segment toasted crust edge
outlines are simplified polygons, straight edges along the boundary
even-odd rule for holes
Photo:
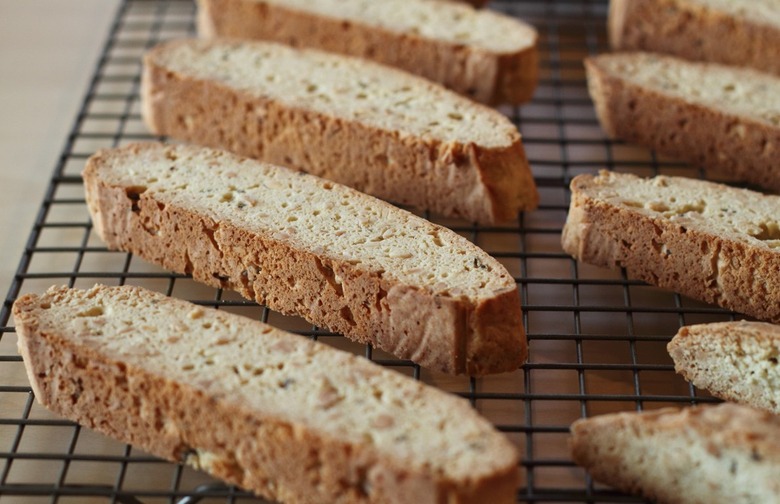
[[[198,34],[205,38],[224,37],[274,41],[302,47],[318,48],[326,51],[366,58],[420,75],[480,102],[490,105],[508,104],[519,105],[530,100],[536,88],[539,76],[537,43],[538,33],[528,46],[511,53],[499,53],[412,34],[404,34],[357,22],[348,22],[283,6],[243,0],[198,0]]]
[[[676,55],[686,59],[752,67],[762,71],[780,75],[780,58],[769,56],[780,52],[780,28],[765,24],[757,23],[745,18],[739,18],[706,6],[701,2],[689,2],[678,0],[611,0],[608,21],[610,44],[614,50],[642,50]]]
[[[42,296],[28,294],[17,299],[12,309],[18,335],[18,347],[38,402],[55,413],[116,439],[132,444],[169,461],[184,463],[265,496],[291,502],[310,502],[312,489],[305,469],[325,462],[331,468],[320,483],[329,492],[344,492],[345,504],[370,502],[355,477],[367,461],[375,463],[370,478],[389,502],[437,502],[444,497],[463,504],[477,504],[485,501],[506,503],[513,502],[519,478],[516,462],[488,477],[456,482],[435,474],[418,474],[379,453],[370,446],[346,442],[326,436],[304,426],[246,409],[239,405],[210,397],[192,386],[150,373],[141,368],[118,361],[86,347],[70,343],[60,333],[40,332],[35,313],[43,297],[59,289],[54,287]],[[165,415],[182,420],[171,430],[163,421]],[[105,404],[109,400],[123,408],[112,408]],[[160,295],[163,304],[173,301]],[[143,290],[131,285],[122,289]],[[286,485],[274,485],[281,479]]]
[[[384,199],[429,210],[445,216],[462,218],[486,224],[516,219],[520,211],[532,210],[538,206],[539,196],[519,134],[506,146],[486,147],[473,143],[445,142],[387,131],[322,113],[286,106],[270,98],[257,98],[214,81],[190,78],[173,72],[155,63],[155,55],[171,45],[189,43],[183,40],[160,45],[145,55],[141,86],[142,116],[147,126],[152,132],[211,147],[228,149],[238,154],[312,173]],[[263,110],[262,126],[250,129],[246,125],[257,124],[255,110]],[[282,129],[286,135],[274,134]]]
[[[83,173],[88,208],[96,231],[111,249],[129,251],[167,269],[186,274],[210,286],[235,290],[245,297],[284,313],[300,315],[315,324],[327,327],[361,343],[370,343],[401,358],[408,358],[424,366],[453,374],[481,375],[513,371],[525,361],[528,351],[516,286],[479,301],[433,296],[418,286],[393,283],[381,275],[347,262],[321,257],[272,237],[258,235],[225,222],[219,223],[185,208],[161,205],[145,192],[129,199],[126,187],[109,185],[100,178],[101,165],[113,156],[132,155],[134,151],[166,148],[161,144],[148,143],[98,151],[89,159]],[[304,288],[293,293],[284,288],[292,273]],[[330,279],[334,274],[345,280],[343,291],[337,294]],[[160,233],[149,233],[149,221],[159,227]],[[258,266],[266,273],[264,278],[252,273]],[[392,211],[403,211],[387,204]],[[231,252],[240,246],[242,253]],[[356,192],[355,198],[366,197]]]
[[[656,439],[657,447],[663,448],[668,437],[675,436],[686,440],[686,447],[696,443],[711,461],[720,457],[721,450],[727,450],[743,459],[768,464],[775,471],[780,468],[780,445],[777,441],[780,425],[774,415],[747,407],[727,403],[716,405],[697,406],[682,409],[666,408],[644,412],[623,412],[576,420],[570,428],[569,448],[574,462],[587,470],[593,478],[626,492],[637,494],[669,504],[683,504],[693,502],[716,502],[700,495],[695,495],[673,475],[666,480],[655,474],[651,476],[647,470],[639,472],[627,455],[628,449],[641,449],[631,444],[647,437]],[[703,464],[680,467],[685,459],[660,459],[659,450],[651,447],[634,457],[643,462],[650,458],[664,471],[676,472],[671,467],[683,471],[685,476],[694,475],[702,480],[733,485],[733,478],[728,465],[708,473],[702,468]],[[780,487],[776,481],[761,481],[766,487],[757,489],[765,494],[776,494]],[[719,502],[735,502],[724,496]],[[721,496],[710,491],[709,497]],[[607,451],[610,444],[617,449]]]
[[[610,55],[585,59],[589,93],[593,101],[600,124],[609,137],[617,138],[649,148],[703,168],[717,175],[751,183],[780,193],[780,174],[775,164],[774,146],[780,146],[780,128],[746,117],[727,113],[643,87],[609,71],[601,62]]]
[[[760,382],[753,383],[747,369],[741,374],[736,366],[743,359],[745,354],[752,353],[751,359],[763,359],[767,357],[757,354],[762,350],[767,351],[770,361],[773,357],[776,362],[780,349],[780,326],[767,323],[741,320],[734,321],[700,324],[682,327],[667,345],[667,350],[675,363],[675,371],[698,388],[706,389],[716,397],[767,411],[776,414],[780,414],[780,390],[771,388]],[[780,378],[780,367],[775,362],[773,372]]]
[[[772,279],[780,269],[780,259],[776,254],[710,233],[687,228],[682,224],[665,219],[656,219],[590,197],[584,192],[596,177],[583,173],[573,179],[570,186],[572,194],[569,212],[562,234],[562,246],[565,252],[584,262],[613,269],[625,268],[629,277],[761,319],[776,323],[780,322],[780,289],[767,282],[755,282],[756,278]],[[657,243],[664,244],[669,253],[660,251]],[[719,265],[719,257],[732,259]]]

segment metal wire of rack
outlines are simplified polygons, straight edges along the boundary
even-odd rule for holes
[[[581,417],[623,410],[637,410],[714,400],[677,377],[664,346],[682,324],[732,319],[731,313],[626,278],[624,272],[603,270],[574,261],[560,249],[560,234],[569,205],[568,181],[577,174],[605,168],[645,175],[663,174],[701,176],[697,169],[656,157],[652,152],[607,140],[597,122],[587,93],[582,58],[607,50],[605,30],[606,1],[493,1],[493,8],[530,21],[540,32],[541,80],[533,102],[522,107],[501,109],[519,126],[541,195],[541,207],[504,226],[485,227],[423,215],[460,233],[500,260],[519,283],[530,346],[530,360],[519,371],[478,379],[440,375],[251,303],[232,293],[199,285],[184,275],[171,274],[123,252],[109,251],[95,235],[86,209],[80,172],[87,157],[99,148],[152,138],[142,124],[139,106],[140,55],[160,40],[194,34],[194,4],[189,0],[124,0],[118,11],[82,105],[53,174],[0,316],[0,494],[6,502],[107,502],[127,504],[218,502],[264,502],[239,489],[222,485],[205,474],[165,462],[52,415],[35,402],[16,348],[15,332],[9,321],[11,304],[21,293],[42,291],[54,283],[86,288],[96,283],[141,285],[178,297],[253,317],[358,354],[465,398],[517,444],[522,454],[519,502],[641,502],[594,483],[569,458],[566,442],[570,423]]]

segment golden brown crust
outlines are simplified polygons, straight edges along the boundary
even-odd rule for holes
[[[596,57],[585,60],[589,89],[600,123],[609,136],[654,149],[658,152],[735,179],[748,182],[776,192],[780,192],[780,172],[776,164],[777,150],[780,145],[780,125],[773,127],[761,121],[730,113],[663,93],[630,81],[611,71]]]
[[[148,126],[153,132],[207,146],[225,149],[264,161],[305,171],[349,186],[384,199],[425,209],[447,216],[464,218],[487,224],[516,218],[519,211],[536,208],[539,198],[519,135],[508,146],[488,147],[471,143],[447,142],[386,130],[319,112],[287,106],[271,98],[257,98],[213,80],[198,79],[172,72],[156,64],[153,51],[145,57],[142,86],[143,116]]]
[[[768,411],[780,415],[780,366],[777,361],[780,356],[780,327],[766,322],[739,321],[702,324],[682,327],[666,347],[675,363],[675,370],[696,387],[705,389],[717,397]]]
[[[324,16],[288,7],[251,0],[200,0],[198,15],[198,28],[200,36],[238,38],[275,41],[302,47],[310,47],[370,59],[420,75],[480,102],[493,105],[505,103],[520,104],[530,100],[538,82],[538,56],[535,40],[525,48],[511,53],[499,53],[462,44],[420,36],[415,34],[394,32],[388,29]]]
[[[707,231],[700,225],[692,225],[684,220],[675,220],[640,212],[628,205],[609,202],[587,192],[610,176],[605,171],[599,178],[589,175],[579,175],[571,182],[572,196],[569,213],[562,235],[562,245],[565,251],[578,259],[588,263],[615,269],[625,267],[628,277],[636,279],[764,320],[780,322],[780,287],[774,281],[780,268],[780,254],[768,247],[759,247]]]
[[[485,430],[483,443],[498,450],[493,453],[500,462],[473,479],[462,479],[404,464],[399,454],[378,445],[328,433],[322,428],[253,406],[226,393],[232,373],[228,364],[224,383],[210,383],[211,379],[183,381],[171,370],[188,362],[178,362],[176,354],[165,357],[168,363],[163,372],[148,366],[144,359],[128,357],[128,353],[156,351],[136,344],[145,337],[127,333],[123,336],[137,342],[121,349],[123,335],[101,332],[97,344],[89,342],[95,327],[107,328],[110,324],[98,324],[101,315],[88,315],[89,322],[81,325],[74,305],[70,317],[59,315],[56,321],[46,320],[46,311],[65,306],[69,288],[52,289],[41,297],[29,295],[19,298],[13,308],[20,348],[37,400],[55,413],[168,460],[185,463],[274,500],[293,503],[335,502],[360,503],[452,502],[474,504],[481,502],[513,503],[517,479],[517,455],[512,446],[495,431]],[[274,347],[292,353],[293,348],[304,347],[309,359],[317,360],[322,366],[340,365],[359,376],[386,372],[364,360],[273,329],[260,323],[231,314],[204,309],[135,287],[96,287],[82,294],[109,310],[120,310],[136,322],[143,316],[159,317],[137,306],[149,301],[169,318],[171,326],[187,319],[187,310],[198,309],[207,320],[230,325],[232,338],[265,338],[276,342]],[[408,386],[410,395],[428,394],[430,401],[438,392],[392,375],[395,388]],[[112,290],[133,301],[117,307],[109,297]],[[465,401],[451,406],[461,410],[478,419]],[[187,332],[181,338],[202,339],[208,335]],[[135,333],[145,331],[140,325],[129,329]],[[365,413],[356,409],[355,416]]]
[[[774,415],[731,404],[680,409],[668,408],[642,413],[620,413],[579,420],[572,425],[570,445],[574,461],[588,470],[593,478],[627,492],[640,494],[664,504],[729,504],[735,502],[772,502],[780,489],[780,481],[777,477],[780,466],[780,423]]]
[[[780,75],[780,58],[775,57],[780,49],[780,29],[767,23],[760,24],[743,17],[737,18],[723,12],[684,0],[612,0],[610,6],[609,23],[610,43],[614,50],[642,50],[672,54],[688,59],[754,67],[760,70]]]
[[[341,333],[357,341],[374,345],[402,358],[408,358],[422,365],[450,373],[479,375],[516,370],[527,358],[527,346],[522,324],[516,287],[482,300],[437,295],[417,286],[398,283],[366,264],[334,259],[292,245],[287,241],[241,228],[224,220],[220,222],[187,208],[163,204],[147,191],[129,199],[128,187],[111,185],[101,178],[100,169],[117,151],[104,150],[91,157],[83,174],[88,205],[96,231],[110,248],[129,251],[167,269],[186,274],[208,285],[235,290],[244,296],[284,313],[300,315],[313,323]],[[124,151],[155,149],[154,144],[127,146]],[[476,325],[469,321],[476,316]]]

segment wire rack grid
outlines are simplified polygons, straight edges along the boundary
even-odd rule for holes
[[[529,362],[516,372],[477,379],[437,374],[251,303],[230,292],[205,287],[182,275],[172,274],[125,253],[109,251],[92,231],[79,174],[87,157],[97,149],[152,138],[142,124],[139,105],[140,55],[159,41],[194,34],[195,7],[190,0],[125,0],[119,7],[88,90],[49,185],[0,316],[0,498],[8,503],[171,503],[264,502],[239,489],[224,486],[202,473],[166,462],[51,415],[34,401],[16,346],[16,335],[9,319],[12,301],[25,292],[41,292],[54,283],[87,288],[95,283],[140,285],[188,300],[253,317],[358,354],[467,399],[520,448],[522,481],[517,502],[641,502],[594,483],[571,462],[567,447],[568,425],[580,417],[624,410],[640,410],[712,400],[677,377],[664,346],[681,325],[731,319],[733,314],[626,278],[624,272],[604,270],[576,262],[562,252],[559,239],[569,204],[568,183],[575,174],[606,168],[640,174],[703,175],[694,168],[658,158],[651,152],[607,140],[597,122],[587,92],[582,59],[607,49],[605,30],[606,2],[582,0],[548,1],[494,1],[491,8],[526,19],[540,32],[541,80],[533,102],[521,107],[501,108],[519,127],[541,195],[541,207],[503,226],[485,227],[423,214],[467,237],[503,263],[519,283],[530,350]]]

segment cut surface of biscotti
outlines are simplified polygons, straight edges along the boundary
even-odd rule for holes
[[[646,53],[616,53],[602,55],[586,60],[588,86],[601,124],[609,136],[638,144],[733,179],[744,181],[775,191],[780,191],[780,169],[777,162],[780,152],[780,78],[749,69],[713,64],[691,62],[668,56]]]
[[[25,295],[13,307],[20,351],[37,400],[55,413],[172,461],[181,461],[264,496],[287,503],[332,502],[367,503],[514,502],[518,456],[512,443],[462,400],[359,357],[235,314],[198,306],[137,287],[96,286],[88,291],[55,286],[41,296]]]
[[[565,251],[583,262],[613,268],[624,267],[629,278],[637,279],[764,320],[780,323],[780,197],[695,179],[665,176],[647,179],[628,174],[603,171],[597,176],[586,174],[575,177],[571,184],[572,195],[569,212],[563,231],[562,244]]]
[[[680,410],[669,408],[643,413],[617,413],[579,420],[572,425],[571,447],[574,461],[588,470],[594,479],[630,493],[639,493],[662,504],[720,504],[776,502],[780,489],[780,417],[744,406],[729,404],[702,406]]]
[[[110,248],[129,251],[173,271],[189,274],[208,285],[233,289],[278,311],[302,316],[310,322],[432,368],[452,373],[484,374],[515,370],[527,355],[517,285],[502,264],[460,235],[377,199],[317,177],[207,148],[149,143],[99,151],[88,162],[83,174],[88,205],[97,232]]]
[[[478,10],[464,3],[435,0],[255,0],[199,0],[199,32],[201,36],[268,40],[365,58],[406,70],[439,83],[455,91],[487,104],[519,104],[530,100],[538,80],[537,32],[532,26],[512,17],[488,10]]]
[[[311,50],[296,49],[270,42],[250,42],[181,40],[159,45],[145,56],[142,88],[143,116],[152,132],[203,145],[230,150],[239,154],[312,173],[389,200],[442,214],[486,223],[516,219],[518,211],[532,209],[538,204],[538,195],[516,127],[504,115],[405,72],[358,59]]]
[[[610,0],[609,32],[612,48],[619,50],[639,50],[671,54],[691,60],[706,61],[743,66],[749,66],[769,73],[780,74],[780,60],[777,56],[780,51],[780,3],[775,0]]]
[[[780,326],[762,322],[737,321],[683,326],[667,347],[675,363],[675,370],[696,386],[706,390],[718,397],[780,414]]]

